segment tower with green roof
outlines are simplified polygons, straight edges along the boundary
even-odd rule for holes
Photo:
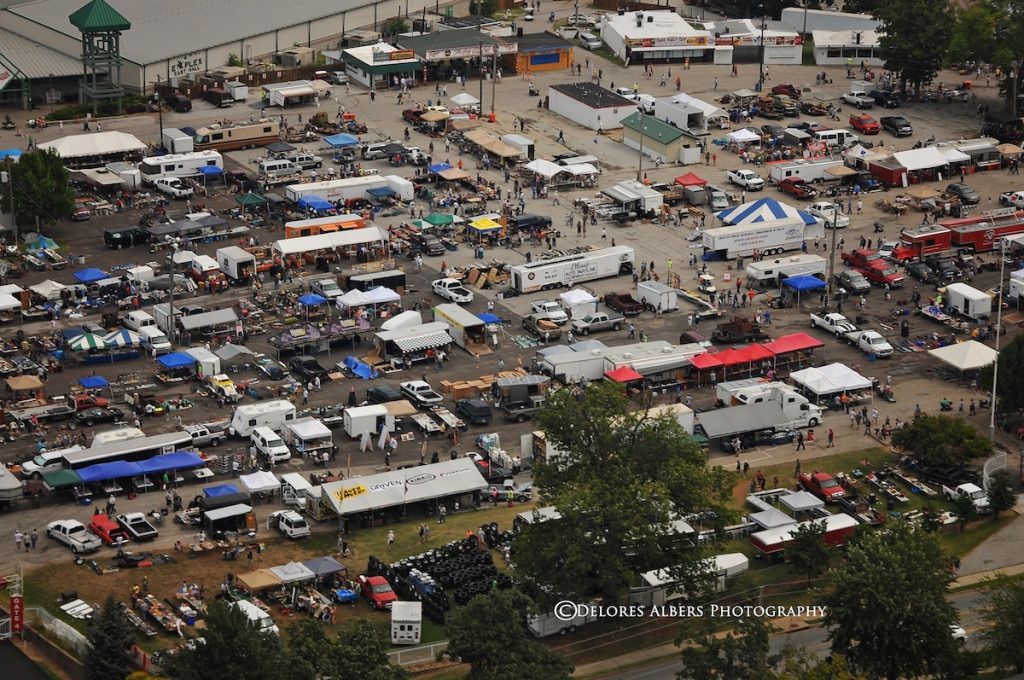
[[[99,103],[117,100],[119,109],[125,93],[121,83],[122,58],[120,54],[120,34],[131,28],[131,23],[104,0],[93,0],[70,15],[69,20],[82,33],[82,51],[83,77],[81,89],[81,101],[83,106],[91,106],[94,114],[98,113]]]

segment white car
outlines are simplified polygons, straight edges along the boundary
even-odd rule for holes
[[[744,188],[751,191],[764,189],[765,180],[752,171],[747,169],[737,169],[739,170],[728,171],[726,174],[728,181],[733,184]]]
[[[289,538],[294,539],[309,537],[311,533],[310,527],[303,516],[293,510],[279,510],[271,513],[268,517],[268,524],[269,528],[275,528]]]
[[[819,218],[823,221],[826,228],[834,226],[839,229],[848,227],[850,223],[850,218],[840,213],[836,204],[828,201],[818,201],[809,205],[806,209],[809,214]]]
[[[958,625],[952,624],[950,626],[951,632],[953,639],[961,643],[965,643],[967,639],[967,633],[964,628]]]
[[[432,289],[438,296],[456,303],[470,303],[473,299],[473,293],[469,290],[458,280],[451,278],[443,278],[432,282]]]
[[[892,259],[892,255],[895,249],[899,246],[899,242],[895,241],[885,241],[878,247],[878,253],[885,259]]]
[[[179,199],[191,197],[193,193],[192,187],[187,185],[179,178],[167,178],[158,180],[153,184],[158,191]]]
[[[68,519],[70,520],[61,520],[49,523],[46,528],[46,535],[66,545],[76,555],[98,550],[103,544],[102,540],[94,534],[88,531],[86,527],[78,520]]]
[[[556,302],[552,301],[543,300],[531,304],[531,312],[537,315],[541,318],[546,318],[555,324],[562,325],[568,322],[568,315]]]
[[[849,92],[841,95],[841,100],[844,102],[852,105],[859,109],[869,109],[874,107],[874,99],[866,93],[860,92]]]
[[[631,94],[626,98],[636,101],[641,112],[648,114],[653,114],[654,112],[656,99],[653,96],[645,94]]]
[[[400,391],[407,396],[416,404],[420,406],[427,406],[441,404],[443,401],[443,396],[436,392],[427,382],[420,380],[413,380],[400,383]]]

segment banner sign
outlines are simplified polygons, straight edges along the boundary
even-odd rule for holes
[[[24,633],[24,601],[23,596],[10,596],[9,603],[11,618],[11,633]]]
[[[708,45],[709,40],[707,36],[699,36],[683,37],[640,38],[627,38],[624,44],[628,47],[652,48],[659,47],[679,47],[702,46]]]
[[[478,57],[481,55],[481,46],[471,46],[467,47],[427,50],[424,58],[428,61],[436,61],[448,59],[462,59]],[[514,54],[518,52],[518,43],[502,43],[494,45],[483,45],[482,52],[484,56]]]

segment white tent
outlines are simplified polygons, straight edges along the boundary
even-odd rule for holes
[[[948,163],[968,162],[971,160],[970,156],[955,148],[951,147],[937,147],[939,152]]]
[[[395,302],[399,302],[401,298],[399,294],[393,290],[384,286],[379,286],[365,291],[365,296],[370,300],[371,304],[383,304]]]
[[[823,367],[817,368],[812,367],[794,372],[790,374],[792,380],[818,396],[822,396],[871,388],[871,381],[842,363],[834,363]]]
[[[0,285],[0,293],[18,296],[24,291],[24,289],[14,284],[6,284],[4,285]]]
[[[868,149],[859,144],[857,144],[843,152],[843,157],[852,158],[865,161],[871,161],[891,155],[883,149]]]
[[[53,141],[38,144],[37,148],[41,150],[53,149],[61,158],[77,158],[143,151],[147,149],[146,145],[133,135],[117,131],[107,131],[66,136]]]
[[[333,433],[323,422],[315,418],[305,418],[288,423],[287,428],[293,434],[295,438],[306,441],[318,439],[331,438]]]
[[[922,148],[896,152],[893,156],[899,164],[909,171],[928,169],[942,167],[948,164],[949,161],[934,147],[924,147]]]
[[[583,304],[597,302],[597,298],[587,290],[576,288],[565,292],[558,295],[563,306],[570,307]]]
[[[372,304],[372,300],[368,296],[358,289],[352,289],[336,299],[336,305],[340,308],[353,308]]]
[[[423,324],[423,319],[420,312],[413,310],[408,310],[400,313],[382,323],[380,328],[384,331],[390,331],[403,328],[419,326]]]
[[[277,477],[272,473],[265,471],[258,471],[251,474],[239,476],[239,480],[246,489],[251,493],[255,493],[275,490],[280,487],[280,483]]]
[[[171,260],[174,265],[183,265],[190,264],[196,257],[196,253],[190,250],[180,250],[171,254]]]
[[[562,166],[562,169],[566,172],[574,176],[578,176],[595,175],[600,173],[599,169],[590,163],[581,163],[577,164]]]
[[[321,487],[323,496],[338,514],[347,515],[439,498],[455,496],[486,488],[487,484],[473,461],[467,458],[459,458],[454,460],[405,469],[351,478],[325,484]]]
[[[48,279],[40,283],[30,287],[31,291],[48,300],[55,300],[59,298],[61,292],[66,288],[63,284]]]
[[[0,311],[8,311],[20,308],[22,303],[12,295],[5,293],[0,293]]]
[[[760,141],[761,136],[746,128],[741,128],[741,129],[728,133],[729,140],[740,144],[745,144]]]
[[[300,562],[293,561],[281,566],[270,567],[270,571],[281,580],[282,583],[290,583],[313,580],[316,576],[314,572]]]
[[[450,100],[457,105],[463,107],[471,106],[479,104],[479,100],[471,94],[464,92],[462,92],[451,97]]]
[[[561,172],[566,171],[566,167],[558,165],[550,161],[542,159],[536,159],[525,165],[526,169],[540,175],[546,179],[550,179]]]
[[[949,365],[961,371],[965,371],[984,367],[994,362],[997,355],[997,351],[975,340],[966,341],[930,350],[929,354]]]

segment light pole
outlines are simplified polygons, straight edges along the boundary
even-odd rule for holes
[[[157,76],[157,83],[154,96],[158,109],[158,140],[162,147],[162,98],[160,90],[162,80],[159,74]]]
[[[642,181],[642,170],[643,148],[645,129],[645,125],[643,119],[644,114],[638,112],[640,119],[640,143],[638,157],[638,163],[637,180],[638,182]]]
[[[49,108],[51,115],[54,110],[54,99],[55,99],[53,87],[53,82],[54,74],[50,73],[48,76],[48,89],[47,98],[49,102]]]
[[[16,248],[18,244],[18,231],[14,206],[13,168],[15,164],[11,162],[6,163],[7,170],[0,172],[0,181],[9,185],[9,206],[11,218],[11,227]]]
[[[760,55],[759,74],[759,82],[763,90],[764,76],[765,54],[764,36],[766,28],[766,18],[762,16],[761,21]]]
[[[826,290],[825,311],[828,311],[831,303],[832,289],[834,279],[835,259],[837,241],[836,239],[838,212],[838,206],[833,203],[831,214],[831,238],[829,264]]]
[[[496,82],[497,70],[498,46],[496,44],[493,49],[492,66],[491,72],[492,84],[491,117],[493,118],[495,115]]]
[[[991,443],[995,444],[995,420],[997,401],[997,393],[999,349],[1002,305],[1005,285],[1004,277],[1006,254],[1007,238],[1001,239],[999,291],[997,299],[997,310],[995,344],[996,355],[993,364],[993,379],[990,402],[990,413],[989,434]],[[1015,71],[1013,75],[1015,83],[1016,75]],[[1014,107],[1016,110],[1016,103],[1014,99]]]

